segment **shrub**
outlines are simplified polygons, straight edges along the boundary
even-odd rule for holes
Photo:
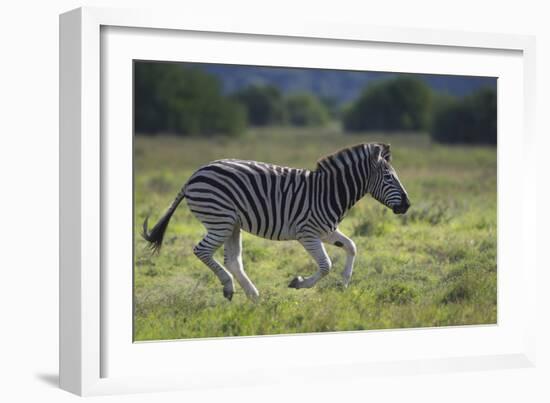
[[[496,144],[497,140],[497,108],[496,91],[489,88],[484,88],[461,99],[455,99],[449,98],[440,103],[439,107],[434,112],[434,116],[431,131],[431,136],[436,142],[453,144],[460,143],[483,144]]]
[[[418,79],[404,76],[382,81],[371,85],[365,89],[357,101],[351,105],[343,115],[343,126],[346,131],[367,131],[371,130],[394,131],[404,130],[406,131],[427,129],[429,121],[431,101],[431,92],[427,85]]]
[[[451,286],[444,294],[441,299],[442,304],[459,303],[470,298],[472,294],[471,287],[470,289],[470,284],[465,281],[459,281]]]
[[[288,121],[291,125],[298,126],[321,126],[327,123],[329,119],[329,113],[326,107],[317,98],[310,94],[303,93],[289,96],[286,100],[285,104]]]
[[[416,298],[417,294],[415,290],[408,285],[400,284],[393,284],[389,287],[384,289],[378,293],[376,298],[378,302],[384,303],[403,304],[409,303],[413,302]]]

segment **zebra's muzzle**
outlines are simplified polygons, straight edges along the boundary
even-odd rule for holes
[[[411,204],[408,198],[405,194],[403,194],[401,199],[401,203],[398,205],[393,207],[393,210],[394,214],[405,214],[409,208]]]

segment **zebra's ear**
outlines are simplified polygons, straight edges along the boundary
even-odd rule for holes
[[[390,144],[374,144],[372,152],[373,161],[376,162],[380,160],[382,158],[388,162],[392,161],[391,160]]]
[[[379,160],[382,150],[382,148],[380,144],[374,144],[372,145],[371,158],[371,162],[376,162]]]
[[[392,156],[391,158],[390,144],[381,144],[382,149],[381,150],[381,157],[385,159],[387,162],[391,162]]]

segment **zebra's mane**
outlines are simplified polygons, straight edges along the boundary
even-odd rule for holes
[[[369,146],[369,144],[357,144],[357,145],[346,147],[338,150],[330,154],[320,158],[317,160],[316,169],[317,171],[323,169],[323,165],[327,165],[325,164],[333,160],[342,154],[349,151],[353,152],[360,148],[364,147],[365,145]]]
[[[323,157],[317,160],[316,170],[323,170],[327,163],[337,158],[342,154],[348,152],[353,153],[362,148],[366,146],[370,151],[373,146],[381,147],[380,156],[390,163],[391,159],[390,145],[382,143],[366,143],[364,144],[359,144],[352,146],[343,148],[333,153]],[[356,153],[356,155],[361,155],[361,153]]]

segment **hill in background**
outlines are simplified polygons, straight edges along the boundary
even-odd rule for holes
[[[295,68],[229,65],[215,64],[184,63],[184,65],[192,65],[216,76],[223,85],[223,91],[228,94],[232,93],[251,85],[273,85],[279,88],[283,93],[302,92],[310,92],[322,98],[330,98],[341,104],[356,99],[363,89],[373,82],[394,77],[402,73],[349,71]],[[483,87],[488,87],[496,89],[496,78],[490,77],[460,76],[424,74],[409,74],[423,80],[432,90],[460,97],[470,94]]]

